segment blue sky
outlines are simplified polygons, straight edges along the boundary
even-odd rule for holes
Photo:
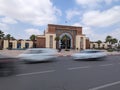
[[[47,24],[60,24],[65,25],[82,26],[83,28],[83,34],[87,34],[85,35],[90,38],[91,41],[101,40],[104,41],[106,36],[109,35],[113,36],[115,38],[120,39],[120,0],[66,0],[68,1],[62,0],[0,0],[0,30],[4,31],[6,35],[8,33],[9,33],[16,38],[19,39],[23,38],[24,39],[28,39],[32,33],[37,35],[42,34],[45,29],[47,29]]]

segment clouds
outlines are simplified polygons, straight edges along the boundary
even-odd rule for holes
[[[89,26],[103,27],[110,26],[115,24],[120,23],[120,16],[119,18],[120,14],[120,6],[116,6],[112,8],[101,12],[101,11],[98,10],[94,11],[90,11],[83,14],[83,20],[82,18],[83,23]]]
[[[4,31],[5,33],[6,31],[7,30],[10,28],[5,24],[3,23],[0,23],[0,30]]]
[[[115,38],[119,39],[120,41],[120,28],[118,28],[109,33],[107,33]]]
[[[51,1],[49,0],[33,0],[35,1],[31,0],[9,0],[11,1],[5,0],[0,0],[0,16],[4,16],[12,18],[14,20],[16,20],[27,23],[34,25],[36,25],[40,26],[45,25],[49,23],[53,23],[57,22],[57,15],[60,15],[61,13],[61,11],[54,6],[53,5]]]
[[[77,22],[73,22],[75,23],[72,25],[78,26],[82,26],[83,28],[83,34],[87,34],[85,35],[90,38],[91,41],[95,41],[100,40],[104,41],[107,35],[110,35],[118,39],[120,39],[120,16],[119,18],[120,14],[120,6],[116,5],[111,6],[110,8],[104,9],[98,8],[100,9],[84,9],[84,12],[80,15],[78,16],[81,17],[81,19],[79,18]],[[92,3],[99,3],[96,0],[96,2],[93,0],[94,1],[92,2],[92,0],[90,0],[89,4]],[[86,0],[82,2],[84,3],[83,4],[85,3],[86,4],[88,3],[87,0]],[[110,3],[114,1],[112,0],[108,2],[106,0],[106,3]]]
[[[79,16],[81,14],[79,10],[75,9],[71,10],[66,11],[66,17],[69,21],[70,20],[75,16]]]
[[[80,5],[93,6],[91,5],[96,6],[100,3],[111,4],[112,2],[116,2],[120,0],[76,0],[76,2],[79,6]]]
[[[82,26],[84,34],[90,38],[91,40],[98,39],[101,37],[100,39],[104,39],[104,38],[107,34],[99,35],[98,32],[103,33],[105,33],[102,31],[107,30],[104,32],[109,32],[107,33],[114,36],[118,33],[116,33],[113,35],[114,31],[117,32],[115,31],[119,32],[120,25],[119,27],[120,20],[119,15],[120,17],[120,6],[117,6],[120,4],[116,3],[120,0],[74,0],[75,2],[74,4],[72,0],[69,1],[69,6],[68,3],[64,4],[64,5],[62,4],[66,2],[63,0],[60,1],[56,0],[0,0],[0,29],[5,32],[15,35],[17,35],[13,37],[23,38],[25,37],[26,38],[30,36],[28,35],[35,34],[42,34],[44,29],[48,28],[46,26],[46,25],[51,23],[56,24],[64,24],[71,25]],[[64,21],[68,22],[66,23],[62,22]],[[61,10],[59,9],[58,8],[58,7],[62,9]],[[18,33],[19,33],[19,35],[15,34]],[[40,28],[41,30],[38,29]]]
[[[119,41],[120,37],[120,29],[118,28],[114,30],[108,31],[110,32],[99,34],[101,33],[96,33],[95,30],[91,29],[93,28],[87,27],[83,27],[83,33],[86,34],[87,38],[88,36],[91,41],[95,41],[100,40],[105,41],[106,36],[110,35],[111,36],[114,38],[117,38]]]
[[[39,35],[44,33],[42,32],[40,32],[40,30],[32,28],[28,29],[25,30],[26,34],[30,36],[30,35],[34,34],[35,35]]]
[[[83,32],[88,38],[89,36],[90,41],[95,41],[100,40],[105,41],[106,36],[110,34],[108,33],[104,33],[101,35],[100,33],[96,33],[94,29],[90,27],[83,27]]]
[[[2,23],[11,24],[16,24],[17,22],[17,21],[9,17],[3,17],[5,18],[0,18],[0,20]]]
[[[76,0],[76,3],[82,5],[84,5],[95,4],[101,1],[102,0]]]

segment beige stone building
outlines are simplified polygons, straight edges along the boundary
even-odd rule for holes
[[[109,44],[107,43],[101,43],[99,44],[95,42],[91,42],[90,44],[90,48],[93,49],[97,49],[98,48],[103,49],[107,49]]]
[[[4,40],[3,43],[3,49],[11,48],[12,49],[18,49],[29,48],[33,47],[33,42],[29,40],[10,40],[10,43],[8,45],[8,40]]]
[[[74,49],[78,48],[79,49],[84,49],[89,48],[89,39],[87,38],[86,37],[82,32],[82,27],[69,26],[61,25],[48,24],[48,27],[46,31],[45,29],[44,35],[37,35],[36,42],[36,46],[39,48],[62,48],[64,49],[67,45],[67,48],[72,49],[70,48]],[[54,39],[57,37],[59,37],[59,40],[57,41]],[[65,35],[67,39],[66,38],[66,42],[65,40],[64,37],[65,39]]]
[[[58,48],[56,49],[60,48],[65,49],[67,47],[69,49],[89,49],[90,47],[89,38],[86,37],[85,34],[82,33],[82,27],[70,26],[60,25],[48,24],[48,26],[44,33],[44,35],[38,35],[36,36],[35,47],[38,48],[54,48],[54,49]],[[8,40],[4,40],[3,43],[3,49],[11,48],[12,49],[16,49],[31,48],[33,47],[33,41],[27,40],[10,40],[10,42],[8,45]],[[56,40],[57,37],[59,37],[59,40]]]

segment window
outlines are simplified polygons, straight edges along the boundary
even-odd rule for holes
[[[49,41],[50,45],[50,48],[53,48],[53,37],[54,36],[50,35],[50,43]]]

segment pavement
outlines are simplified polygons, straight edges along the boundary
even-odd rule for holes
[[[63,50],[56,55],[61,56],[70,56],[75,53],[79,52],[79,50],[73,50],[67,51]],[[107,52],[106,50],[107,55],[120,55],[120,52],[115,52],[117,51],[111,52]]]
[[[120,56],[118,55],[115,56],[109,56],[101,60],[89,61],[79,60],[81,61],[75,61],[70,57],[58,57],[56,61],[48,62],[35,63],[31,64],[27,64],[21,63],[19,66],[18,64],[19,70],[19,71],[16,75],[5,77],[0,77],[0,90],[120,90]]]
[[[26,50],[0,50],[0,52],[4,54],[10,56],[14,56],[12,57],[17,56],[25,51]],[[72,50],[68,51],[62,50],[62,51],[57,53],[57,56],[70,56],[75,53],[79,52],[79,50]],[[120,55],[120,52],[105,52],[109,55]]]
[[[63,51],[62,49],[60,53],[59,51],[57,55],[60,56],[70,56],[75,53],[79,52],[79,50],[75,50],[65,51],[63,48]]]
[[[5,50],[0,50],[0,54],[1,53],[8,56],[13,56],[13,57],[17,56],[25,51],[26,50],[11,50],[3,49]]]

